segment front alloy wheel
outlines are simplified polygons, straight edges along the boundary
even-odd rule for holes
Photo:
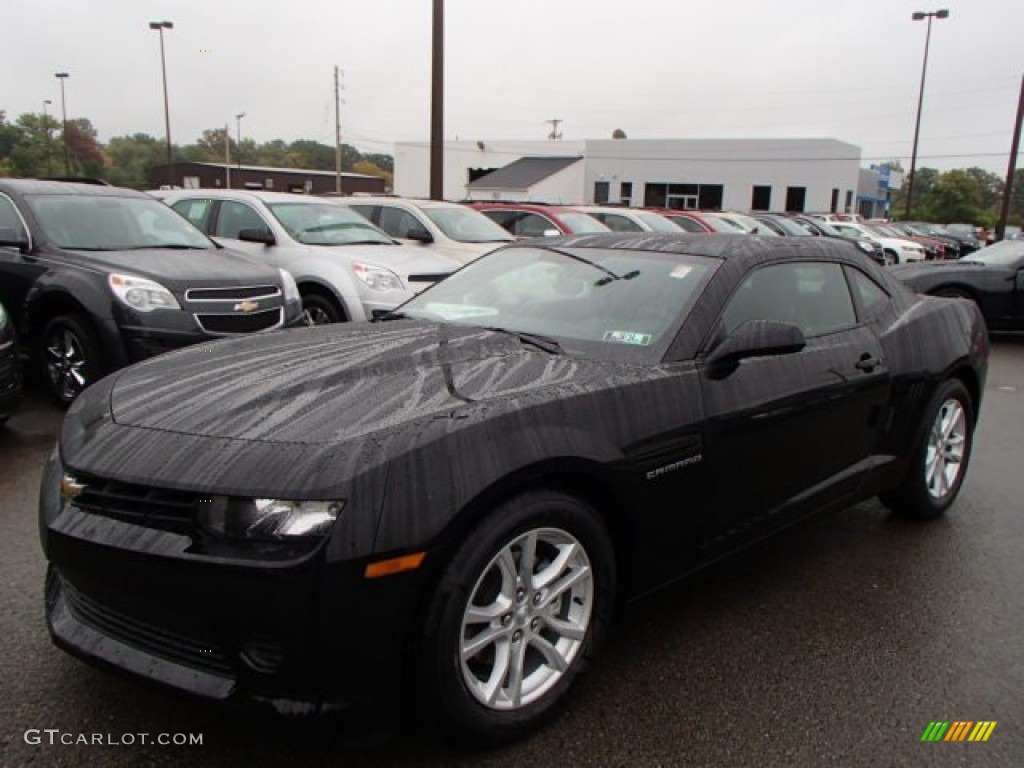
[[[610,619],[616,576],[614,553],[606,530],[596,510],[579,498],[554,490],[533,490],[513,498],[494,508],[463,540],[448,563],[427,610],[420,647],[425,713],[465,736],[492,743],[514,739],[542,724],[564,699],[571,684],[596,653]]]
[[[966,414],[959,401],[951,397],[942,404],[932,426],[925,461],[925,481],[928,492],[932,498],[941,501],[954,488],[959,477],[964,457],[967,438],[966,431]]]
[[[594,602],[593,574],[586,552],[578,540],[563,529],[546,528],[531,530],[510,542],[488,563],[473,589],[463,615],[459,652],[463,679],[467,687],[482,705],[498,710],[514,710],[537,700],[558,683],[579,653],[588,629]]]
[[[41,360],[50,393],[63,404],[69,404],[90,384],[98,378],[100,368],[99,349],[87,321],[76,316],[67,315],[54,318],[47,323],[42,333]]]

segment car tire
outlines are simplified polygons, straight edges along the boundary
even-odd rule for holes
[[[885,250],[883,253],[883,264],[886,266],[895,266],[900,264],[899,255],[895,251],[889,250]]]
[[[38,359],[44,384],[51,395],[64,405],[68,405],[89,385],[103,376],[103,361],[97,337],[88,320],[80,315],[70,314],[53,317],[43,326],[38,352]]]
[[[975,301],[975,297],[965,290],[956,288],[944,288],[935,291],[933,295],[945,298],[953,298],[966,299],[971,301]]]
[[[343,322],[346,318],[344,313],[338,305],[331,299],[319,293],[307,293],[302,296],[302,307],[310,325],[319,325]]]
[[[483,743],[499,743],[514,739],[542,725],[557,709],[577,675],[587,667],[601,644],[612,612],[616,578],[615,558],[608,534],[594,508],[577,498],[551,489],[522,494],[496,507],[458,546],[439,583],[426,615],[420,661],[426,715],[461,736]],[[522,567],[531,547],[534,555],[531,568]],[[551,585],[563,587],[556,594]]]
[[[941,516],[956,499],[966,475],[972,450],[975,419],[972,398],[961,381],[951,378],[939,386],[926,409],[912,460],[901,485],[896,489],[881,496],[881,500],[895,513],[908,518],[931,519]]]

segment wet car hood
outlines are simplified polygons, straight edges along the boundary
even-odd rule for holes
[[[531,392],[540,388],[608,376],[607,368],[615,366],[546,353],[524,345],[515,336],[472,328],[402,320],[379,324],[337,325],[277,333],[266,338],[240,338],[167,354],[121,372],[110,393],[111,416],[115,424],[194,436],[287,444],[329,445],[426,418],[448,418],[453,411],[481,401]]]
[[[113,251],[66,251],[75,255],[76,262],[104,271],[125,273],[154,280],[169,288],[182,290],[187,287],[229,285],[279,284],[281,279],[277,270],[257,262],[238,252],[227,249],[212,249],[207,250],[149,248],[135,250]]]
[[[460,262],[426,248],[399,244],[395,245],[354,244],[346,246],[309,246],[314,254],[336,254],[350,260],[366,262],[390,269],[404,276],[414,274],[448,274],[463,266]]]

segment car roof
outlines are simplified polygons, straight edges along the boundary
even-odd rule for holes
[[[9,179],[0,179],[0,189],[23,195],[69,195],[115,197],[134,197],[148,199],[153,199],[149,195],[135,190],[91,183],[82,183],[33,179]]]
[[[334,198],[346,204],[386,204],[399,205],[404,204],[421,208],[435,207],[464,208],[469,207],[460,203],[416,198],[380,196],[364,196],[360,195],[340,198]]]
[[[189,197],[193,196],[215,198],[220,199],[234,197],[240,199],[258,200],[265,202],[333,203],[338,198],[322,197],[296,193],[277,192],[260,190],[226,189],[206,189],[173,190],[154,190],[150,194],[157,197]]]
[[[545,213],[577,212],[581,213],[585,212],[579,206],[565,205],[558,205],[539,203],[524,203],[493,201],[467,201],[471,207],[479,207],[483,209],[509,209],[540,212]]]
[[[617,233],[613,232],[575,235],[545,239],[542,245],[531,241],[521,241],[506,247],[521,247],[584,248],[633,250],[701,256],[733,261],[757,263],[769,260],[840,258],[848,261],[852,254],[861,255],[852,244],[834,238],[783,238],[754,235],[740,237],[730,234],[664,233]]]

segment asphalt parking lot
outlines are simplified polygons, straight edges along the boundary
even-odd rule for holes
[[[43,559],[38,546],[35,507],[40,470],[59,428],[61,412],[30,391],[21,410],[0,434],[0,614],[3,662],[0,673],[0,765],[143,766],[200,762],[204,765],[408,765],[767,766],[1024,765],[1024,493],[1020,492],[1024,461],[1024,341],[994,342],[986,395],[972,466],[963,493],[946,520],[915,525],[892,519],[876,501],[813,520],[621,612],[598,667],[577,687],[562,718],[525,742],[483,753],[443,742],[395,717],[301,723],[247,716],[195,702],[86,666],[51,647],[42,618]],[[65,734],[103,734],[105,739],[126,742],[125,734],[202,734],[202,746],[135,744],[72,746],[49,744],[45,728]],[[987,743],[920,743],[925,728],[934,720],[998,721]],[[25,738],[30,728],[40,730],[38,745]]]

